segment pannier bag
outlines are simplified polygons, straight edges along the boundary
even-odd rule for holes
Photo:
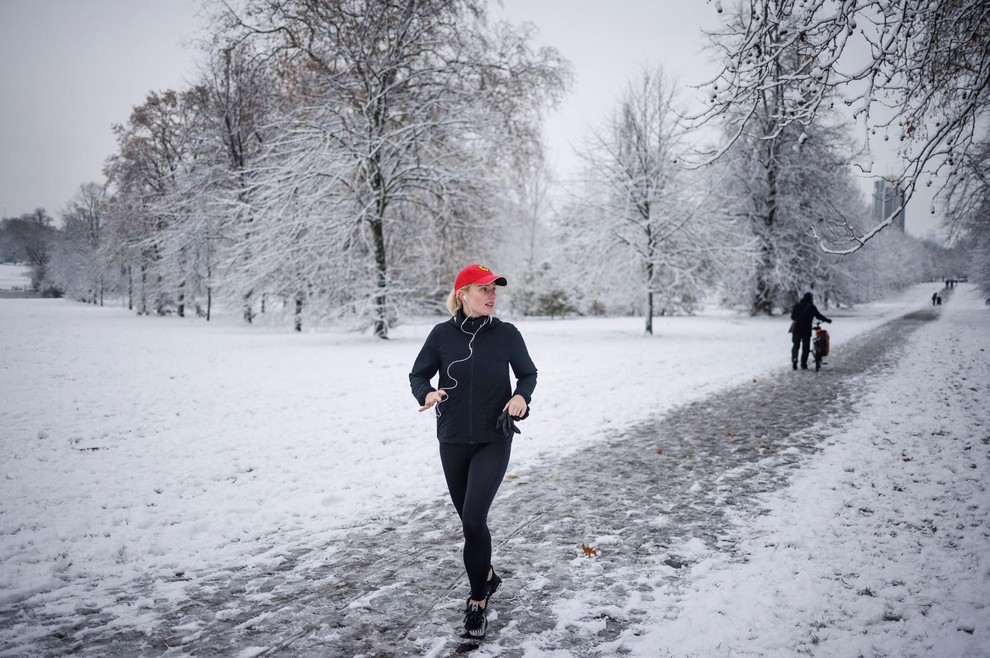
[[[830,344],[829,335],[825,329],[818,329],[816,332],[815,340],[820,341],[819,346],[820,344],[819,350],[822,356],[828,356]]]

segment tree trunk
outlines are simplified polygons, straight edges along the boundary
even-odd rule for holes
[[[384,239],[381,218],[371,224],[374,242],[375,252],[377,294],[374,303],[374,335],[383,339],[388,339],[388,324],[386,315],[387,295],[387,264]]]
[[[243,309],[243,318],[248,324],[252,323],[254,315],[252,305],[252,292],[254,291],[250,291],[245,294],[244,298]]]
[[[653,335],[653,321],[652,323],[654,312],[654,295],[652,283],[653,277],[653,264],[648,262],[646,267],[647,275],[647,298],[646,321],[645,330],[648,335]]]
[[[383,339],[388,339],[387,302],[387,285],[388,281],[387,260],[384,233],[384,219],[388,202],[380,168],[380,155],[376,152],[370,158],[369,164],[373,171],[370,181],[373,192],[377,195],[376,212],[370,223],[371,232],[373,237],[377,292],[374,299],[374,335]]]
[[[766,213],[763,219],[764,227],[761,249],[761,263],[759,269],[759,278],[757,283],[756,312],[768,315],[772,314],[776,293],[772,279],[773,273],[776,267],[776,254],[774,246],[772,233],[775,227],[777,210],[778,188],[777,165],[775,157],[775,143],[771,140],[768,144],[767,183],[768,187],[766,203]]]
[[[757,270],[757,288],[754,303],[754,315],[760,313],[772,315],[776,292],[772,279],[776,266],[773,231],[775,227],[778,195],[778,183],[777,138],[768,138],[766,142],[765,167],[767,187],[765,212],[763,218],[763,225],[761,233],[760,260]],[[769,130],[765,130],[765,134],[772,134],[775,118],[780,116],[782,105],[782,99],[780,90],[764,92],[764,111]],[[775,81],[781,78],[779,59],[775,66]],[[769,93],[773,96],[768,100],[765,93]],[[772,108],[767,107],[772,104]]]
[[[647,307],[645,331],[648,335],[653,335],[653,300],[654,294],[651,289],[647,294]]]
[[[141,268],[141,292],[140,307],[138,313],[142,315],[146,315],[148,311],[147,306],[147,263],[142,261]]]
[[[209,322],[211,317],[212,297],[212,258],[208,256],[207,267],[207,287],[206,285],[207,300],[206,321]],[[212,254],[212,247],[209,253]]]
[[[376,279],[376,292],[373,311],[375,336],[384,339],[388,338],[387,298],[388,268],[384,231],[385,216],[389,202],[388,194],[382,172],[382,152],[376,148],[369,154],[367,163],[370,187],[375,197],[375,215],[370,221],[374,247]],[[371,118],[372,136],[383,137],[389,109],[388,96],[385,92],[394,81],[394,72],[388,72],[382,81],[382,87],[378,89]]]
[[[297,294],[295,301],[295,332],[302,332],[302,322],[303,300],[301,295]]]
[[[650,205],[648,202],[643,205],[643,215],[646,220],[647,257],[646,268],[647,298],[646,321],[645,329],[647,334],[653,335],[654,297],[653,283],[654,279],[654,273],[655,253],[657,249],[655,235],[649,223],[650,213]]]

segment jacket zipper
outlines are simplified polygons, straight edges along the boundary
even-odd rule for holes
[[[473,391],[474,377],[475,370],[474,365],[477,358],[473,357],[470,360],[470,375],[469,396],[468,419],[469,433],[471,437],[474,437],[474,432],[473,425],[474,421],[473,416],[473,403],[474,395]]]

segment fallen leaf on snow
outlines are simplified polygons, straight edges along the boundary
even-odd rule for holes
[[[599,557],[601,552],[597,549],[584,543],[580,543],[580,547],[583,551],[586,557]]]

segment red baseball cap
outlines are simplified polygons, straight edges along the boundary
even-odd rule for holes
[[[488,268],[479,264],[471,264],[460,271],[455,279],[454,290],[459,290],[465,286],[473,284],[478,285],[487,285],[493,283],[499,286],[506,286],[507,282],[506,278],[500,275],[495,274]]]

